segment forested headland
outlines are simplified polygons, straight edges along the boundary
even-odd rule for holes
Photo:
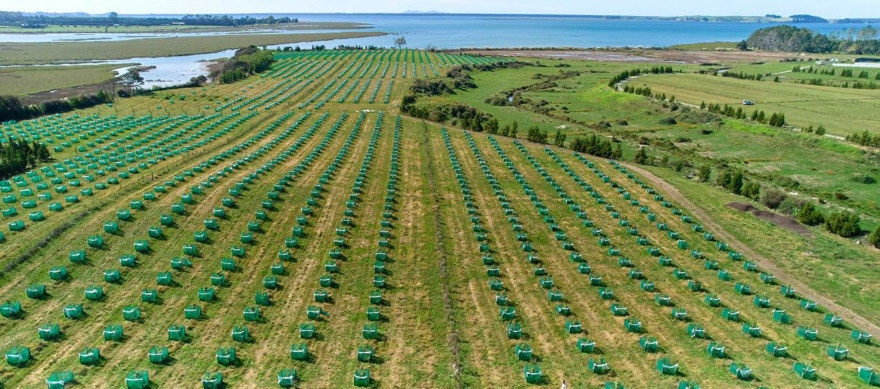
[[[757,30],[752,33],[745,42],[744,48],[771,51],[806,52],[811,53],[838,53],[868,55],[880,54],[880,39],[878,39],[878,30],[870,25],[858,30],[851,29],[841,34],[825,35],[806,28],[802,28],[784,25]]]

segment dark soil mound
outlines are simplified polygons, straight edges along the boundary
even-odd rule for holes
[[[812,236],[811,232],[805,227],[790,217],[778,214],[770,211],[760,210],[749,204],[735,202],[731,202],[726,205],[741,212],[748,212],[759,218],[770,222],[778,226],[789,230],[808,237]]]

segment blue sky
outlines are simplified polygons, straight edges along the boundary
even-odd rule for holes
[[[0,7],[4,11],[85,12],[97,14],[113,11],[125,14],[172,13],[176,14],[195,13],[329,13],[336,12],[353,13],[402,12],[410,10],[447,12],[452,13],[525,13],[548,14],[606,14],[667,16],[690,15],[762,15],[770,13],[786,16],[793,14],[805,13],[830,18],[859,17],[871,17],[880,18],[880,0],[743,0],[739,1],[709,0],[555,0],[551,1],[517,0],[492,1],[486,0],[252,0],[160,0],[138,1],[100,0],[31,0],[18,2],[6,1]]]

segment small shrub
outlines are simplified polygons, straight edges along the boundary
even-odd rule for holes
[[[683,171],[686,164],[683,160],[675,160],[671,165],[675,172],[679,172],[679,173]]]
[[[733,179],[733,175],[730,170],[723,170],[716,178],[716,185],[726,189],[730,187],[732,179]]]
[[[447,77],[453,79],[453,85],[455,89],[466,89],[475,88],[476,84],[474,83],[473,79],[470,75],[470,67],[466,66],[456,66],[447,72]]]
[[[761,203],[768,207],[772,209],[776,209],[787,199],[787,195],[783,192],[772,188],[768,188],[761,192],[760,199]]]
[[[416,79],[410,87],[410,91],[416,94],[420,94],[430,96],[449,94],[454,93],[447,83],[441,80],[435,80],[431,81],[424,79]]]
[[[756,201],[760,199],[761,186],[757,182],[751,181],[747,181],[743,186],[741,192],[742,195]]]
[[[801,207],[796,216],[798,221],[802,223],[807,225],[814,226],[824,223],[824,216],[820,210],[811,202],[807,202]]]
[[[611,124],[606,121],[600,121],[592,125],[591,123],[589,126],[590,128],[598,130],[604,130],[609,129],[611,128]]]
[[[868,239],[869,243],[875,247],[876,248],[880,248],[880,225],[878,225],[878,226],[871,234]]]
[[[633,162],[639,164],[647,164],[649,158],[645,150],[645,148],[641,147],[639,147],[633,159]]]
[[[732,176],[726,188],[731,192],[735,194],[742,194],[742,189],[744,182],[743,173],[737,170]]]
[[[801,185],[799,182],[787,176],[777,176],[773,178],[776,184],[785,188],[790,188],[792,189],[797,188]]]
[[[528,130],[526,139],[529,141],[543,144],[547,143],[548,136],[547,131],[542,131],[536,126],[531,126]]]
[[[557,130],[553,142],[555,146],[559,147],[563,147],[565,143],[566,138],[566,134],[564,134],[559,130]]]
[[[708,164],[704,164],[700,166],[698,173],[698,180],[701,182],[706,182],[709,180],[711,173],[711,166]]]
[[[806,203],[805,200],[793,197],[787,197],[779,206],[776,210],[781,213],[792,216],[796,216],[799,211],[804,205]]]
[[[837,212],[828,215],[825,219],[825,226],[828,231],[843,237],[851,237],[856,235],[861,231],[859,225],[860,218],[857,214],[845,211]]]
[[[866,174],[854,174],[850,179],[850,181],[857,183],[866,184],[872,184],[876,183],[876,181],[873,177]]]

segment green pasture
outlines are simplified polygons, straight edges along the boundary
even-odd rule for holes
[[[637,87],[650,87],[655,93],[662,92],[669,96],[675,96],[677,100],[688,104],[699,105],[703,102],[741,107],[748,115],[754,110],[762,110],[768,115],[774,112],[785,113],[787,122],[796,127],[802,127],[824,125],[829,133],[841,136],[866,130],[873,131],[879,123],[869,115],[864,114],[880,107],[876,91],[757,81],[742,80],[715,76],[685,73],[668,75],[649,75],[630,80],[629,85]],[[754,106],[741,106],[742,100],[753,100]]]
[[[90,65],[86,66],[44,67],[30,67],[26,66],[20,67],[0,68],[0,80],[3,84],[3,93],[9,95],[20,96],[60,89],[71,88],[79,86],[96,84],[106,82],[114,77],[112,70],[117,69],[126,65]]]

